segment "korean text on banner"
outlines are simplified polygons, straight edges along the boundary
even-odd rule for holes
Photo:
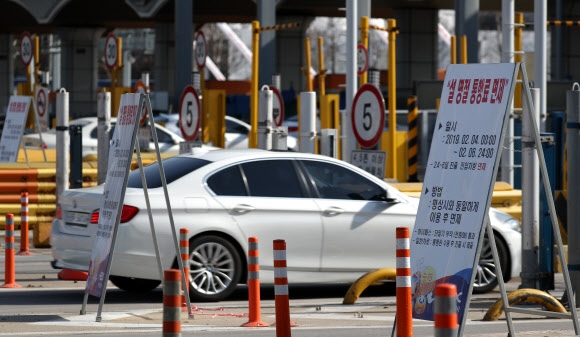
[[[22,138],[23,132],[27,118],[30,105],[30,96],[11,96],[10,99],[0,141],[0,162],[16,162]]]
[[[457,289],[458,318],[461,322],[467,301],[478,247],[493,190],[493,184],[500,156],[498,156],[503,139],[504,126],[509,116],[507,111],[513,90],[513,84],[517,68],[516,64],[471,64],[467,65],[450,65],[447,69],[441,97],[441,103],[435,126],[429,158],[411,243],[411,264],[414,318],[429,320],[434,320],[434,291],[436,284],[444,282],[456,284]]]
[[[124,193],[126,188],[139,120],[139,108],[142,104],[141,94],[122,94],[115,130],[110,145],[107,174],[99,210],[98,226],[93,246],[87,283],[85,291],[94,296],[101,297],[107,281],[106,276],[108,267],[111,260],[110,255],[114,237],[120,220]]]

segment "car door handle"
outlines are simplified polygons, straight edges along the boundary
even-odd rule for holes
[[[236,205],[233,209],[235,212],[240,213],[244,213],[249,212],[254,210],[255,208],[249,205],[243,204],[239,204],[241,205]]]
[[[345,211],[341,208],[337,207],[331,207],[327,209],[322,212],[326,215],[338,215],[343,213]]]

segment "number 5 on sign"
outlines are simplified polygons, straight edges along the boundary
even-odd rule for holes
[[[195,141],[200,127],[200,103],[198,94],[193,86],[186,86],[181,96],[179,107],[179,126],[183,136],[186,141]]]
[[[355,137],[360,145],[366,148],[370,148],[377,144],[381,136],[383,130],[385,117],[385,110],[383,97],[379,90],[374,85],[368,84],[364,84],[358,91],[354,99],[352,107],[351,121]]]

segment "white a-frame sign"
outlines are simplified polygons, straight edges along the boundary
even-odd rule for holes
[[[140,170],[150,223],[159,269],[159,277],[163,282],[163,275],[154,224],[149,203],[146,180],[144,175],[139,146],[136,137],[142,112],[145,108],[152,112],[149,95],[139,93],[122,95],[114,133],[110,143],[107,174],[99,210],[98,228],[94,240],[83,304],[80,314],[84,314],[89,294],[101,298],[96,318],[97,322],[101,321],[101,313],[114,254],[114,250],[124,197],[134,151],[136,151]],[[176,256],[180,256],[179,245],[171,211],[160,152],[152,114],[149,114],[149,125],[156,149],[159,172],[163,185],[171,227],[173,232],[173,239],[176,252]],[[182,275],[183,286],[188,308],[191,308],[183,268],[182,260],[177,258]]]
[[[510,333],[514,336],[509,311],[518,311],[509,307],[488,214],[507,124],[510,114],[511,103],[518,72],[521,71],[526,101],[529,107],[533,108],[525,68],[520,63],[478,64],[450,65],[447,69],[419,206],[411,241],[412,306],[414,319],[434,320],[434,290],[437,283],[453,283],[457,288],[457,306],[460,337],[463,332],[484,235],[487,231],[492,249]],[[552,197],[548,192],[554,230],[563,256],[562,244]],[[535,139],[544,177],[547,175],[539,133],[536,126]],[[546,191],[551,191],[547,177],[544,181]],[[571,305],[576,328],[577,324],[575,307]],[[569,286],[569,278],[566,268],[564,268],[567,281]]]

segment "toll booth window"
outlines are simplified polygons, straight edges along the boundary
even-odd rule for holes
[[[330,163],[308,160],[302,160],[301,162],[306,169],[321,198],[332,199],[365,200],[381,200],[386,194],[385,190],[381,187],[360,174],[341,166]]]
[[[303,184],[300,184],[294,165],[291,160],[262,160],[258,161],[254,161],[242,164],[242,168],[248,184],[250,196],[261,197],[275,197],[298,198],[304,197]]]
[[[247,192],[241,173],[239,166],[233,166],[222,170],[214,174],[207,179],[207,185],[216,195],[221,196],[247,196]]]

